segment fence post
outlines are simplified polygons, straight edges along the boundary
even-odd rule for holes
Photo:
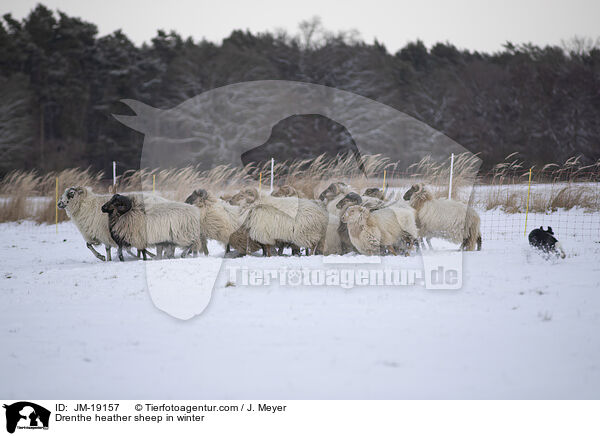
[[[113,187],[116,186],[116,161],[113,161]]]
[[[527,227],[528,213],[530,197],[530,191],[532,175],[532,168],[530,168],[529,173],[528,191],[527,194],[526,213],[525,225],[524,232],[524,236],[526,235]]]
[[[453,174],[454,152],[451,155],[450,175],[449,184],[449,188],[448,199],[451,199],[452,192]]]
[[[154,194],[155,192],[155,176],[153,173],[153,188],[152,190]]]
[[[382,194],[385,194],[386,182],[386,170],[384,169],[383,186],[382,190]]]
[[[273,175],[274,167],[274,158],[271,158],[271,174],[270,189],[270,193],[274,192],[273,191],[273,189],[274,173]]]
[[[55,220],[56,232],[58,235],[58,177],[56,177],[55,182]]]

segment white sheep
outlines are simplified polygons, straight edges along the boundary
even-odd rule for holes
[[[69,218],[73,221],[86,242],[87,248],[99,259],[103,261],[107,260],[111,261],[111,247],[117,247],[118,245],[112,238],[109,229],[107,217],[101,211],[102,205],[111,198],[111,195],[94,194],[91,189],[79,186],[74,186],[66,189],[57,204],[58,208],[65,210]],[[95,250],[94,245],[104,244],[106,252],[106,257],[102,255]]]
[[[376,255],[381,254],[381,231],[373,219],[368,209],[361,206],[356,205],[349,206],[342,216],[341,221],[347,225],[348,234],[352,244],[360,254],[369,255]]]
[[[146,261],[146,248],[151,246],[172,245],[184,248],[184,256],[191,251],[200,249],[207,255],[206,237],[202,230],[199,210],[195,207],[184,203],[168,201],[164,202],[144,204],[140,196],[125,196],[116,194],[102,206],[102,212],[107,213],[110,232],[113,239],[119,246],[119,259],[123,262],[122,248],[131,246],[141,250]]]
[[[240,212],[239,207],[231,205],[216,198],[204,189],[198,189],[188,196],[184,203],[194,205],[199,209],[201,222],[204,232],[207,238],[219,241],[226,246],[226,253],[230,252],[230,239],[232,234],[240,228]]]
[[[333,182],[324,190],[323,190],[319,196],[319,200],[321,200],[326,206],[328,213],[336,215],[338,212],[336,205],[344,196],[350,192],[351,188],[346,184],[342,182]]]
[[[340,220],[338,216],[330,214],[328,218],[329,220],[327,225],[325,237],[323,241],[323,246],[322,251],[324,255],[333,255],[337,254],[340,255],[344,253],[342,246],[342,242],[338,231],[340,224]]]
[[[350,240],[360,253],[365,254],[382,253],[386,250],[395,255],[399,249],[407,255],[412,247],[418,247],[418,232],[415,222],[414,211],[407,209],[390,207],[382,209],[370,210],[365,206],[349,206],[342,216],[342,222],[347,223]]]
[[[286,197],[278,198],[267,195],[259,196],[255,189],[253,192],[246,192],[244,202],[246,204],[244,213],[246,214],[243,225],[248,231],[249,237],[256,242],[265,245],[267,257],[271,254],[271,247],[281,242],[292,244],[298,247],[307,249],[307,251],[318,252],[323,245],[328,221],[328,215],[324,208],[311,200],[292,197]]]
[[[442,238],[461,245],[461,249],[471,251],[475,249],[481,250],[482,241],[480,227],[480,217],[474,210],[463,203],[454,200],[444,199],[434,199],[432,194],[422,182],[414,185],[405,193],[404,197],[417,212],[417,225],[419,229],[419,236],[425,238],[430,248],[432,248],[430,239],[434,237]]]

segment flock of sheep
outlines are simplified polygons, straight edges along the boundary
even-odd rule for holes
[[[174,257],[176,248],[182,249],[181,257],[202,252],[208,256],[207,240],[217,240],[226,247],[226,254],[233,251],[239,256],[261,251],[266,256],[281,255],[288,246],[298,256],[304,249],[306,254],[341,255],[352,252],[368,255],[409,255],[413,250],[420,251],[420,241],[425,239],[431,249],[431,237],[442,238],[461,245],[462,250],[481,250],[480,218],[477,213],[459,201],[435,198],[423,183],[414,184],[401,198],[384,198],[383,192],[377,188],[368,188],[360,195],[344,182],[331,183],[316,199],[289,185],[283,186],[271,194],[251,188],[243,190],[234,195],[218,197],[203,189],[194,190],[184,202],[171,201],[154,194],[138,193],[107,195],[93,193],[91,189],[83,187],[67,187],[57,206],[64,209],[84,237],[88,247],[99,260],[111,260],[111,247],[117,247],[119,259],[123,261],[123,250],[137,249],[137,256],[156,256],[147,250],[154,246],[157,258]],[[93,246],[101,244],[105,246],[106,256],[97,252]]]

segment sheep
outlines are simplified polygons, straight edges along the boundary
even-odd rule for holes
[[[254,188],[249,188],[240,191],[232,196],[229,202],[231,205],[243,207],[254,202],[259,196],[258,191]]]
[[[340,220],[347,225],[348,233],[352,244],[360,254],[369,255],[376,255],[381,253],[381,232],[366,208],[356,205],[347,208]]]
[[[346,194],[350,192],[350,187],[342,182],[334,182],[329,185],[319,196],[319,200],[325,203],[328,213],[335,215],[338,211],[336,210],[336,206],[337,202],[343,198]]]
[[[366,188],[363,192],[363,196],[367,196],[379,199],[380,200],[384,200],[384,192],[379,188]]]
[[[66,188],[57,204],[57,208],[64,209],[69,217],[75,224],[86,242],[87,248],[99,259],[103,261],[111,261],[111,247],[118,247],[117,243],[113,240],[110,233],[107,219],[101,212],[101,206],[112,196],[93,193],[91,189],[78,186]],[[93,246],[101,244],[105,245],[106,257],[97,252]]]
[[[246,216],[243,225],[248,230],[249,238],[265,246],[266,255],[271,256],[271,247],[280,242],[284,242],[307,248],[307,255],[311,249],[313,253],[320,251],[325,237],[328,219],[327,212],[320,206],[311,200],[288,197],[277,198],[267,195],[259,197],[255,189],[253,192],[245,192],[245,212]]]
[[[473,209],[460,202],[447,199],[434,199],[432,194],[423,183],[416,183],[403,196],[417,212],[417,221],[420,237],[425,238],[431,250],[432,247],[430,238],[439,237],[461,245],[461,250],[473,251],[476,245],[478,251],[481,250],[482,241],[480,227],[480,217]]]
[[[337,216],[333,215],[329,215],[329,219],[326,230],[325,237],[322,241],[323,244],[322,251],[324,255],[344,254],[342,245],[342,241],[338,230],[340,225],[340,220]]]
[[[206,237],[202,231],[200,217],[200,211],[196,207],[183,203],[169,201],[156,203],[144,204],[139,195],[127,196],[116,194],[101,207],[102,212],[107,213],[110,232],[113,239],[118,245],[119,259],[123,262],[122,248],[132,246],[142,251],[144,260],[146,260],[145,248],[155,245],[168,244],[184,248],[183,257],[192,250],[200,248],[207,255]]]
[[[353,205],[349,202],[345,203],[349,205],[342,216],[341,221],[347,224],[349,238],[352,244],[360,252],[364,254],[367,252],[371,253],[375,249],[369,244],[374,244],[375,239],[379,240],[380,253],[386,249],[394,255],[398,249],[407,254],[413,246],[418,247],[418,231],[416,226],[414,210],[390,207],[372,210],[364,206]],[[364,235],[360,236],[363,232],[359,231],[361,225],[366,228]],[[352,208],[352,212],[346,213]]]
[[[341,217],[349,207],[355,205],[359,205],[364,207],[371,211],[385,207],[385,203],[383,201],[373,198],[363,199],[361,196],[354,192],[350,192],[334,204],[338,212]],[[338,233],[341,240],[342,248],[342,252],[346,253],[357,249],[352,244],[348,232],[347,224],[341,220],[338,229]]]
[[[291,197],[306,198],[305,194],[302,192],[297,190],[297,189],[290,185],[283,185],[271,194],[274,197]]]
[[[231,236],[240,226],[240,216],[239,207],[230,205],[224,202],[217,200],[214,196],[203,189],[197,189],[186,198],[185,203],[193,205],[199,208],[202,226],[208,239],[213,239],[223,243],[226,247],[226,253],[230,252],[230,240]]]

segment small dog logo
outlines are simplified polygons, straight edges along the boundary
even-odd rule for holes
[[[554,236],[551,226],[544,230],[542,225],[539,229],[535,229],[531,231],[528,237],[530,245],[548,255],[555,255],[563,258],[567,257],[560,243]]]
[[[22,429],[48,429],[51,412],[45,408],[34,403],[22,401],[23,402],[17,402],[10,405],[2,405],[6,410],[6,428],[9,433],[14,433],[17,428]]]

